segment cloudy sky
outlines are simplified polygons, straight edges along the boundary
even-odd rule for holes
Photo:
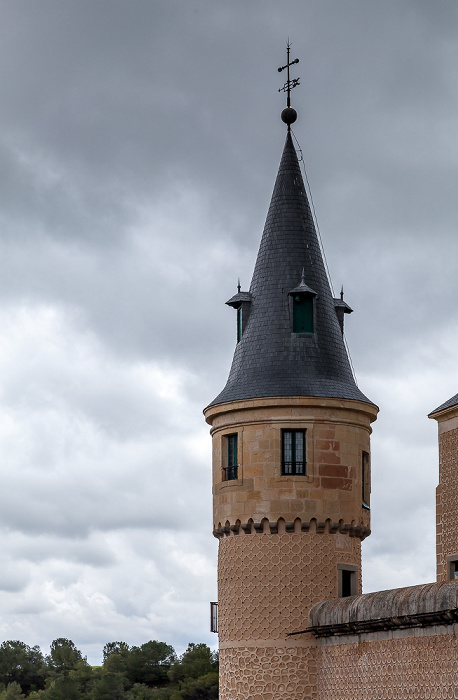
[[[278,66],[284,63],[286,39],[290,37],[301,83],[292,95],[299,117],[294,129],[303,152],[335,291],[344,283],[345,297],[356,313],[346,319],[346,333],[360,388],[382,409],[373,434],[373,535],[364,544],[365,591],[434,580],[434,491],[437,481],[437,427],[426,414],[457,392],[458,324],[456,262],[458,258],[458,6],[455,0],[301,0],[0,0],[0,638],[41,645],[46,652],[54,637],[70,637],[95,664],[105,642],[119,639],[135,645],[152,638],[170,642],[180,652],[190,641],[216,643],[208,628],[208,601],[216,599],[216,542],[211,536],[210,439],[201,412],[226,382],[235,342],[235,317],[224,303],[236,290],[237,276],[248,287],[285,136]]]

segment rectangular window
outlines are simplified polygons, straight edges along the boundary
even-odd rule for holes
[[[448,579],[451,580],[458,580],[458,555],[452,555],[447,557]]]
[[[237,309],[237,343],[241,341],[242,335],[242,309],[240,305]]]
[[[210,605],[210,631],[213,632],[218,633],[218,603],[216,602],[211,602]]]
[[[368,452],[363,451],[362,454],[362,506],[366,509],[370,509],[371,476],[370,471],[370,456]]]
[[[282,475],[305,475],[306,471],[305,442],[305,430],[282,430]]]
[[[312,296],[306,296],[302,294],[299,294],[293,297],[293,333],[313,333],[314,329],[313,314],[313,309],[314,301]]]
[[[226,465],[224,468],[225,475],[224,473],[225,480],[234,480],[238,478],[238,435],[236,434],[225,436],[227,454],[226,455]]]
[[[357,594],[357,575],[358,567],[351,565],[339,564],[337,565],[338,573],[338,597],[349,597]]]

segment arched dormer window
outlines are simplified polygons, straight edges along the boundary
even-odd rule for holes
[[[315,302],[317,295],[315,291],[306,285],[303,269],[300,284],[288,293],[292,300],[292,333],[309,334],[314,333],[315,329]]]

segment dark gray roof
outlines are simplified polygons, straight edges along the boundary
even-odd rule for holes
[[[339,635],[358,634],[375,631],[405,628],[425,627],[433,625],[457,623],[458,615],[458,581],[425,584],[409,587],[382,591],[361,595],[323,601],[313,606],[309,613],[309,626],[306,631],[311,631],[318,637]]]
[[[339,308],[343,309],[344,313],[348,313],[348,314],[353,312],[353,309],[343,300],[339,298],[334,298],[334,304],[335,308]]]
[[[338,321],[295,149],[291,137],[288,133],[266,221],[250,289],[252,300],[249,317],[241,340],[237,345],[227,384],[211,405],[241,399],[278,396],[304,396],[352,399],[370,402],[357,387],[353,377]],[[303,267],[305,281],[316,293],[316,333],[303,335],[292,333],[289,291],[297,287]]]
[[[451,398],[447,401],[432,411],[429,415],[430,416],[431,416],[444,410],[452,407],[458,405],[458,394],[457,394]]]
[[[251,302],[251,294],[248,292],[242,292],[240,291],[226,302],[227,305],[232,306],[236,308],[243,302]]]

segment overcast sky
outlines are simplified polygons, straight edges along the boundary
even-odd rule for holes
[[[356,312],[346,319],[346,334],[360,389],[381,408],[373,435],[372,535],[363,545],[364,591],[432,581],[435,577],[434,489],[437,483],[437,426],[426,414],[458,391],[457,227],[458,223],[458,6],[455,0],[282,0],[0,0],[0,639],[19,639],[47,650],[54,637],[69,637],[96,664],[105,641],[122,640],[134,645],[156,638],[182,651],[189,641],[216,644],[208,629],[208,601],[216,599],[216,542],[211,535],[210,438],[201,411],[225,385],[235,343],[235,313],[223,303],[236,291],[237,278],[248,288],[285,136],[280,114],[284,101],[277,67],[285,62],[285,44],[289,35],[301,85],[292,94],[299,117],[293,129],[301,145],[335,292],[344,284],[346,300]]]

